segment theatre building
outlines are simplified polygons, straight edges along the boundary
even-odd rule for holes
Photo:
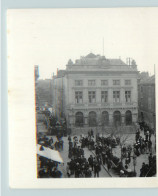
[[[67,122],[67,126],[73,130],[79,130],[85,131],[93,127],[93,129],[98,129],[99,127],[103,129],[107,127],[115,127],[124,126],[131,127],[137,122],[138,118],[138,85],[137,87],[138,74],[136,62],[134,60],[127,64],[120,59],[108,59],[104,57],[106,56],[95,55],[92,53],[75,61],[75,63],[69,60],[65,70],[59,70],[56,76],[53,77],[53,105],[57,116],[59,120],[65,118]]]

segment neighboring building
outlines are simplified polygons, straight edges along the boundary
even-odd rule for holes
[[[37,82],[37,98],[39,107],[52,107],[53,102],[52,97],[52,91],[53,81],[52,79],[48,79],[42,80],[44,79],[39,79]]]
[[[149,77],[149,73],[147,72],[140,72],[138,76],[140,81],[142,82],[147,80],[151,77]]]
[[[35,106],[37,110],[38,108],[38,100],[37,96],[38,98],[37,93],[38,80],[39,76],[39,67],[40,66],[36,65],[34,67],[34,73],[35,87],[35,100],[36,98]]]
[[[59,70],[56,76],[53,77],[53,93],[54,99],[53,105],[55,109],[58,119],[65,118],[67,122],[67,126],[70,128],[82,127],[86,130],[87,127],[97,127],[122,126],[120,125],[126,126],[133,125],[138,119],[138,91],[137,86],[138,75],[137,66],[134,60],[132,61],[130,66],[126,64],[120,59],[106,59],[105,56],[95,55],[91,53],[86,56],[79,59],[74,63],[70,60],[66,66],[66,70]]]
[[[55,112],[55,116],[57,117],[59,121],[65,119],[65,90],[66,90],[64,86],[66,85],[64,75],[65,77],[65,71],[63,70],[59,70],[61,71],[57,72],[57,76],[53,76],[53,108]]]
[[[139,108],[138,106],[139,117],[139,121],[144,122],[145,122],[150,126],[148,127],[156,129],[155,128],[156,121],[155,106],[155,75],[151,77],[150,77],[146,80],[140,80],[140,83],[138,85],[138,102]]]
[[[53,88],[52,90],[53,85],[53,81],[52,79],[48,79],[42,80],[44,79],[39,79],[39,66],[37,65],[35,65],[34,68],[35,85],[35,90],[36,104],[36,108],[43,107],[52,107],[53,100],[51,99],[53,98],[52,94]]]

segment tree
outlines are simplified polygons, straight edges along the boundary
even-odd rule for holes
[[[130,134],[125,134],[125,128],[121,126],[116,128],[114,127],[109,128],[111,129],[105,129],[105,131],[103,131],[113,139],[115,139],[117,143],[120,147],[121,151],[121,161],[122,163],[123,155],[122,150],[123,146],[127,143],[131,143],[129,142],[131,141]]]

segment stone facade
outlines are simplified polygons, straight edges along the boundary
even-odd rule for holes
[[[48,79],[42,80],[44,79],[39,79],[37,82],[36,86],[36,90],[37,94],[38,105],[40,108],[45,107],[52,107],[53,102],[52,98],[53,100],[52,93],[53,81],[52,79]]]
[[[138,91],[137,86],[138,75],[137,66],[134,60],[133,60],[131,65],[127,65],[120,59],[106,59],[105,56],[95,55],[91,53],[87,56],[79,58],[74,64],[70,59],[66,66],[66,70],[59,70],[57,74],[53,79],[53,87],[54,103],[54,107],[58,118],[61,118],[61,112],[62,110],[62,115],[67,121],[67,126],[72,129],[76,127],[84,128],[97,127],[101,126],[102,127],[118,126],[133,125],[138,119],[138,102],[137,104],[138,96]]]
[[[138,100],[139,105],[138,109],[139,115],[139,121],[143,121],[147,123],[148,124],[150,128],[154,128],[155,129],[156,120],[155,105],[155,76],[151,76],[153,77],[150,77],[146,80],[141,80],[139,84],[138,85]]]

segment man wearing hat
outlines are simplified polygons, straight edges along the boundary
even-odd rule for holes
[[[100,165],[96,162],[94,165],[94,177],[99,177],[99,173],[101,169]]]
[[[92,169],[93,172],[93,156],[91,154],[90,157],[88,159],[89,164]]]

